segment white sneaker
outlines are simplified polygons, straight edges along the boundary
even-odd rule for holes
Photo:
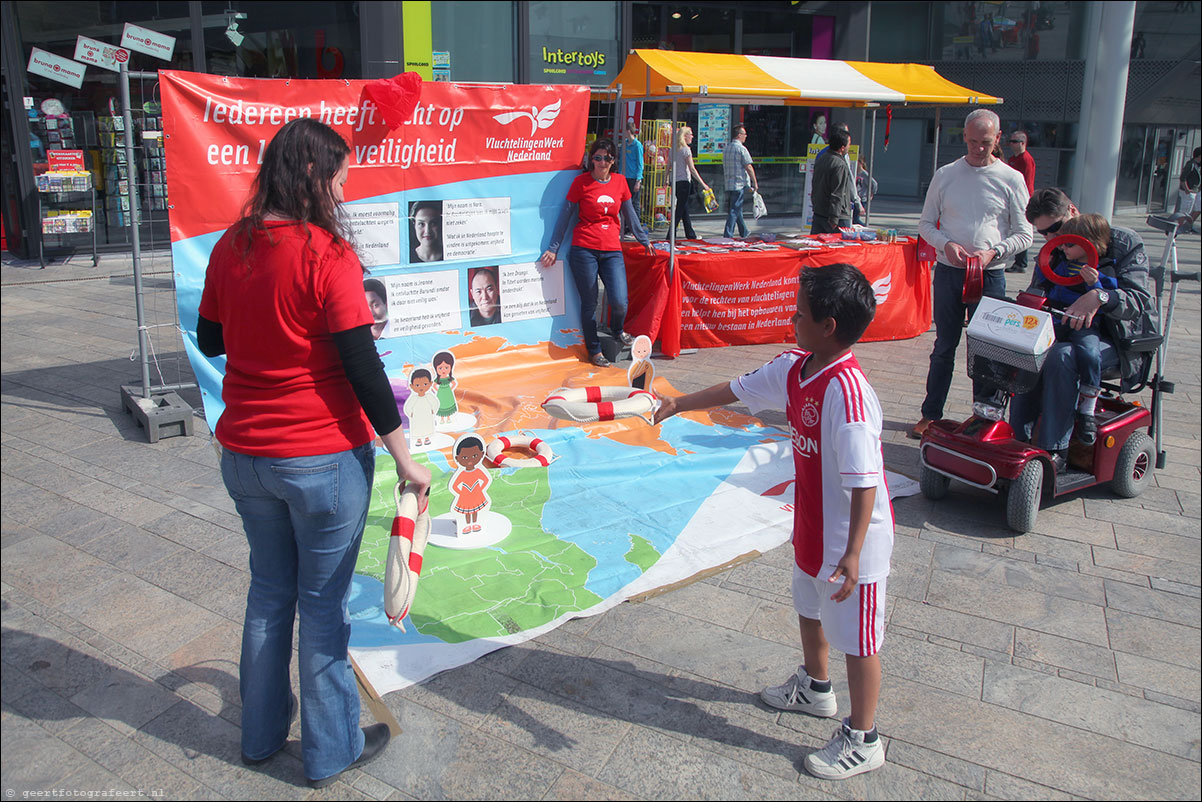
[[[765,688],[760,692],[760,697],[767,705],[781,710],[802,712],[821,717],[831,717],[837,713],[837,701],[833,690],[822,692],[813,690],[812,686],[813,680],[800,665],[798,671],[787,680],[784,684]]]
[[[806,756],[804,766],[810,774],[823,779],[844,779],[879,768],[885,761],[885,751],[879,735],[875,741],[867,744],[864,740],[865,733],[851,729],[846,718],[841,727],[836,731],[832,740],[821,749]]]

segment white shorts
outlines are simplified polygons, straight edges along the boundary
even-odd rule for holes
[[[1201,193],[1197,191],[1191,193],[1184,190],[1179,190],[1179,213],[1186,214],[1191,214],[1200,210],[1199,205],[1199,198]]]
[[[886,578],[870,584],[859,584],[845,601],[837,603],[830,598],[840,586],[840,583],[832,583],[809,576],[794,564],[792,588],[795,610],[801,617],[820,621],[827,641],[838,650],[848,655],[866,657],[876,654],[883,642],[885,623],[886,591]]]

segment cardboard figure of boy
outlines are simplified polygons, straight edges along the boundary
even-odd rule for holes
[[[404,402],[402,409],[409,422],[410,449],[414,451],[422,451],[427,450],[434,445],[433,440],[436,436],[435,428],[440,404],[437,394],[433,387],[433,375],[431,369],[423,367],[414,370],[409,377],[410,396]]]
[[[492,503],[486,491],[492,480],[488,472],[483,466],[485,447],[483,440],[475,434],[466,434],[456,440],[453,451],[454,460],[459,467],[452,476],[449,487],[453,497],[452,511],[463,517],[463,525],[460,531],[464,535],[481,532],[482,526],[480,519],[482,513],[487,513]]]
[[[650,338],[645,335],[638,335],[631,345],[631,353],[632,363],[628,369],[628,385],[636,389],[653,390],[654,367],[650,359],[653,347]]]

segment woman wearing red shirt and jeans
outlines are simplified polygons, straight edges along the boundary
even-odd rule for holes
[[[601,351],[595,315],[598,297],[597,277],[605,283],[611,314],[611,332],[627,347],[634,341],[623,329],[627,306],[626,276],[620,241],[621,221],[618,214],[624,215],[625,222],[649,254],[653,253],[648,235],[639,222],[627,183],[620,174],[615,181],[611,171],[617,150],[610,139],[597,139],[589,149],[590,170],[576,177],[567,194],[567,202],[557,222],[550,245],[539,259],[544,268],[553,265],[567,230],[572,226],[572,244],[567,259],[580,297],[580,311],[583,335],[590,361],[600,368],[610,364]]]
[[[296,701],[289,696],[293,622],[299,609],[299,654],[301,749],[308,784],[321,788],[381,753],[390,738],[387,724],[359,728],[359,697],[347,650],[350,628],[346,602],[368,510],[375,462],[373,426],[396,461],[398,477],[427,488],[431,472],[410,458],[395,401],[371,337],[372,318],[363,291],[363,270],[337,217],[348,169],[348,145],[335,131],[312,119],[301,118],[284,126],[267,147],[244,217],[222,236],[211,255],[199,310],[197,344],[206,356],[227,355],[222,394],[225,407],[216,427],[223,479],[241,517],[250,547],[251,574],[241,651],[242,759],[248,766],[262,763],[285,746]]]

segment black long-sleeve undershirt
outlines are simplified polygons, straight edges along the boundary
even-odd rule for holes
[[[389,434],[401,425],[400,413],[371,334],[371,324],[361,326],[335,333],[331,335],[351,387],[375,431],[381,435]],[[226,353],[222,325],[199,316],[197,326],[198,347],[205,356],[212,358]]]

